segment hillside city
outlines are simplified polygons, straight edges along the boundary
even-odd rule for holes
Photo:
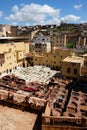
[[[22,129],[19,124],[15,121],[19,129],[20,130],[62,130],[66,130],[70,129],[71,130],[75,129],[78,130],[83,129],[87,129],[87,23],[77,24],[70,23],[66,23],[62,21],[59,26],[55,25],[46,25],[24,26],[15,26],[4,24],[0,24],[0,107],[3,106],[8,107],[9,111],[13,108],[14,115],[18,114],[14,112],[14,109],[18,111],[23,111],[25,113],[21,119],[25,117],[27,111],[32,120],[29,120],[28,117],[26,118],[25,122],[26,129],[23,125]],[[30,124],[26,125],[27,119],[28,119]],[[4,112],[3,108],[1,113],[5,113]],[[8,130],[9,130],[10,126],[8,126]],[[14,128],[13,130],[18,130]],[[20,119],[20,125],[21,121]]]

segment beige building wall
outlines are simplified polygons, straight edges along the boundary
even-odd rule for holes
[[[87,66],[83,66],[81,69],[81,75],[83,76],[87,76]]]
[[[84,59],[84,64],[81,69],[82,76],[87,76],[87,54],[85,54],[82,56]]]
[[[11,26],[6,24],[2,25],[4,24],[0,25],[0,34],[1,38],[2,36],[6,37],[7,35],[7,37],[11,36]]]
[[[82,47],[86,45],[86,37],[79,37],[78,44],[78,46],[82,46]]]
[[[59,125],[61,126],[57,125],[51,125],[47,124],[49,125],[42,125],[42,130],[74,130],[72,129],[76,130],[80,130],[82,128],[79,127],[74,127],[76,126],[72,127],[74,126],[69,126]]]
[[[66,46],[67,38],[66,40],[66,35],[61,35],[63,34],[59,35],[52,35],[51,34],[50,39],[52,46],[53,47],[65,47]]]
[[[4,25],[5,30],[6,32],[6,36],[8,36],[6,37],[11,36],[11,26],[9,25]]]
[[[34,56],[33,57],[33,65],[43,65],[44,56],[36,55]]]
[[[11,26],[11,35],[15,37],[16,35],[17,37],[17,26]]]
[[[33,57],[33,65],[42,65],[51,67],[53,69],[60,69],[61,68],[62,60],[68,56],[71,55],[72,51],[70,50],[65,49],[61,50],[63,49],[60,49],[56,50],[56,51],[52,53],[50,52],[51,53],[46,53],[42,55],[42,56],[38,54],[39,55],[34,54]]]
[[[81,76],[81,70],[84,63],[84,59],[81,57],[73,56],[69,56],[63,60],[62,63],[62,70],[61,68],[63,77],[74,79],[72,78],[79,78],[77,77]]]
[[[32,31],[31,34],[31,41],[33,39],[35,35],[38,31],[39,30],[34,30],[36,31]]]
[[[29,53],[29,44],[27,43],[22,42],[18,42],[16,43],[9,43],[5,44],[7,43],[3,44],[0,44],[0,73],[5,73],[6,71],[6,73],[10,72],[15,69],[19,66],[23,66],[25,63],[26,52],[27,53]],[[4,59],[4,62],[1,61]],[[4,57],[1,57],[2,56]]]

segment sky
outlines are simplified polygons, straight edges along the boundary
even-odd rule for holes
[[[87,22],[87,0],[0,0],[0,24],[20,25],[26,26],[37,25],[54,24],[60,25],[61,21],[68,23],[82,23]]]

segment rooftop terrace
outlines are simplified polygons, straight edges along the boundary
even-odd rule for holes
[[[69,56],[67,57],[62,61],[74,63],[82,63],[83,59],[82,57],[73,56]]]

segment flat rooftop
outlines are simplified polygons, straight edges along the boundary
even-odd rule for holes
[[[82,55],[84,56],[82,57],[87,57],[87,53]]]
[[[29,37],[0,37],[0,40],[4,40],[5,39],[9,40],[20,39],[25,39]]]
[[[6,43],[11,42],[18,42],[19,40],[19,42],[24,40],[25,41],[29,41],[29,37],[0,37],[0,43],[4,43],[2,44]]]
[[[69,56],[67,57],[62,61],[66,62],[77,63],[82,63],[83,59],[82,57],[73,56]]]
[[[34,126],[37,116],[37,114],[27,112],[12,108],[8,108],[10,107],[0,105],[0,130],[32,130]]]

